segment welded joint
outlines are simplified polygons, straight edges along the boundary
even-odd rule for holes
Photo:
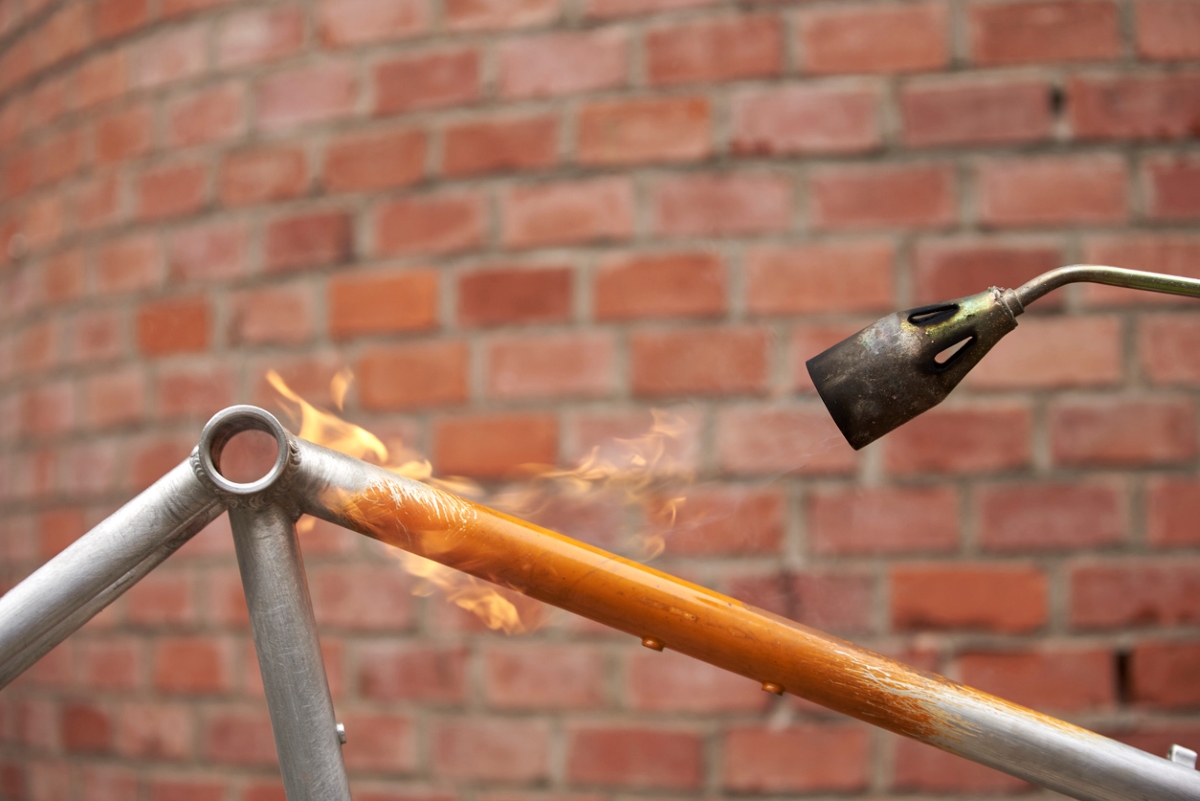
[[[289,491],[298,471],[302,457],[296,440],[273,415],[255,406],[239,405],[226,408],[214,415],[204,427],[198,444],[189,457],[189,462],[196,477],[227,509],[243,507],[258,509],[273,504],[282,507],[295,519],[300,515],[298,502]],[[271,435],[276,441],[277,455],[269,471],[259,479],[245,483],[234,482],[221,474],[218,467],[223,449],[235,435],[255,429]]]

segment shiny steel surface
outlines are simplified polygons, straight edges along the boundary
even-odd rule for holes
[[[21,582],[0,599],[0,687],[5,686],[30,665],[107,606],[223,511],[216,497],[197,478],[189,458]]]
[[[294,488],[305,512],[642,638],[644,646],[669,648],[909,737],[1080,799],[1099,801],[1200,799],[1200,773],[1067,723],[902,664],[768,612],[433,488],[300,440],[300,462]]]
[[[1023,304],[1027,305],[1053,290],[1074,282],[1088,282],[1182,296],[1200,297],[1200,280],[1172,275],[1154,273],[1101,265],[1081,265],[1062,266],[1037,277],[1015,290],[1016,294]]]

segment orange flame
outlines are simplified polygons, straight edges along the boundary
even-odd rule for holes
[[[664,552],[663,524],[671,524],[685,497],[677,495],[661,500],[664,488],[692,478],[669,455],[669,444],[692,428],[680,415],[653,409],[653,423],[644,436],[613,440],[603,449],[596,445],[578,465],[569,469],[540,465],[527,465],[528,480],[487,497],[488,505],[515,515],[532,516],[545,507],[554,496],[574,502],[599,496],[625,504],[637,504],[656,497],[658,524],[653,532],[640,532],[631,538],[632,549],[647,560]],[[396,474],[478,499],[485,494],[480,486],[466,478],[434,478],[430,461],[395,442],[391,449],[374,434],[330,412],[315,407],[291,389],[275,370],[269,370],[265,379],[282,398],[286,416],[299,427],[298,436],[334,450],[378,465]],[[448,601],[478,616],[486,626],[512,634],[534,629],[544,620],[544,608],[540,603],[407,551],[390,549],[407,572],[420,580],[412,593],[425,597],[440,591]],[[329,388],[336,407],[341,410],[354,375],[346,368],[334,375]],[[301,531],[311,529],[313,520],[303,519],[298,526]]]

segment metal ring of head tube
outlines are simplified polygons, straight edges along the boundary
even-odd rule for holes
[[[201,466],[207,478],[220,490],[237,495],[253,495],[267,489],[282,475],[289,461],[290,447],[287,432],[273,415],[258,407],[249,405],[239,405],[226,408],[212,417],[202,430],[198,448]],[[277,445],[277,454],[273,465],[266,475],[252,482],[246,483],[233,482],[223,476],[217,467],[223,449],[234,436],[249,430],[261,431],[274,437]]]

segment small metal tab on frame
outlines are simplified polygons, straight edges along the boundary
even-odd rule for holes
[[[1168,750],[1167,758],[1171,761],[1192,769],[1196,768],[1198,755],[1196,751],[1184,747],[1174,743]]]

